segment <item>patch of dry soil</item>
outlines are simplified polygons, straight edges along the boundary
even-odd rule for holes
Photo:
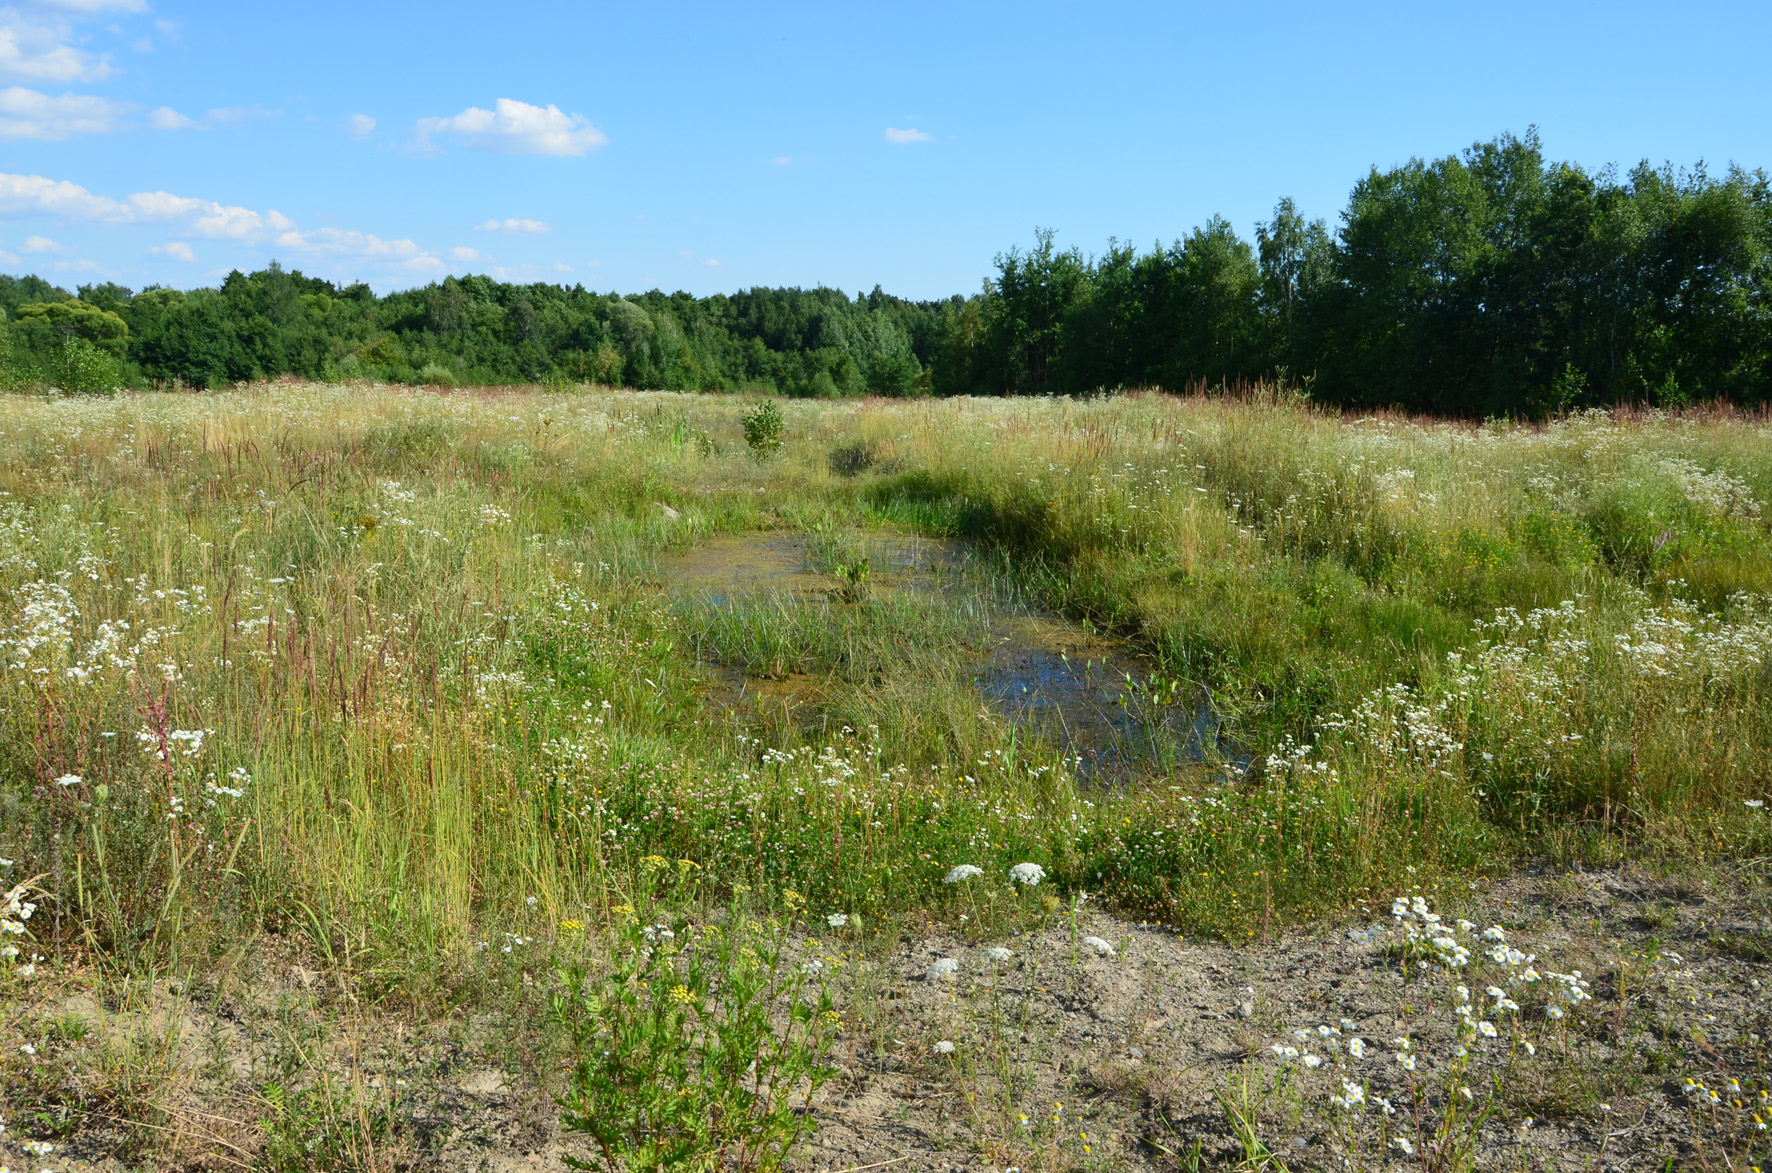
[[[1474,1138],[1479,1169],[1745,1169],[1766,1155],[1752,1121],[1753,1096],[1767,1076],[1769,922],[1760,886],[1746,878],[1670,879],[1631,870],[1570,875],[1532,874],[1426,894],[1444,916],[1500,925],[1541,975],[1580,970],[1592,995],[1558,1024],[1543,1014],[1547,984],[1508,986],[1492,962],[1448,977],[1403,969],[1388,907],[1358,925],[1292,930],[1269,942],[1198,942],[1095,911],[999,942],[971,942],[944,930],[833,967],[846,996],[846,1026],[831,1056],[840,1071],[812,1107],[819,1130],[791,1164],[797,1170],[1175,1169],[1229,1166],[1244,1154],[1220,1097],[1246,1069],[1265,1088],[1281,1067],[1270,1047],[1290,1044],[1329,1060],[1313,1072],[1295,1060],[1289,1078],[1303,1096],[1256,1105],[1257,1134],[1287,1168],[1343,1168],[1343,1138],[1328,1099],[1346,1073],[1411,1116],[1417,1097],[1431,1116],[1443,1108],[1435,1080],[1457,1044],[1454,982],[1468,982],[1480,1014],[1501,1024],[1503,1041],[1482,1044],[1468,1084],[1495,1111]],[[396,1133],[386,1150],[408,1169],[557,1170],[584,1145],[560,1134],[551,1098],[559,1076],[537,1041],[539,997],[501,1012],[418,1025],[385,1020],[357,1007],[348,1063],[334,1040],[332,1065],[371,1089],[402,1080]],[[177,1168],[233,1168],[255,1145],[254,1105],[289,1006],[328,987],[298,968],[249,994],[186,997],[182,1063],[210,1075],[185,1081],[159,1126],[189,1129]],[[66,1142],[56,1168],[131,1168],[110,1151],[120,1134],[95,1114]],[[1518,1017],[1495,1012],[1484,988],[1500,980],[1525,1008]],[[1399,1036],[1413,1040],[1419,1088],[1393,1058]],[[1537,1054],[1503,1065],[1513,1035],[1536,1039]],[[1688,1076],[1724,1093],[1720,1107],[1683,1091]],[[939,957],[960,962],[952,979],[929,974]],[[1346,1056],[1352,1037],[1370,1044],[1364,1061]],[[1740,1080],[1745,1110],[1734,1109],[1728,1079]],[[1331,1050],[1319,1025],[1344,1032]],[[992,961],[987,945],[1010,950],[1008,960]]]

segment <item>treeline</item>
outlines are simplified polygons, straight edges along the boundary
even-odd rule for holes
[[[1459,155],[1371,172],[1356,185],[1336,227],[1304,218],[1289,199],[1247,241],[1222,217],[1148,253],[1115,241],[1099,257],[1057,247],[1052,232],[1002,256],[981,293],[931,303],[829,290],[766,289],[702,298],[656,292],[629,297],[542,284],[518,286],[470,276],[378,298],[366,285],[339,286],[276,266],[192,292],[84,285],[76,298],[35,278],[0,278],[11,378],[77,388],[162,382],[204,387],[280,374],[425,383],[590,382],[662,389],[763,390],[793,395],[1084,394],[1136,387],[1215,387],[1279,378],[1327,402],[1462,415],[1538,415],[1592,403],[1765,402],[1772,377],[1772,189],[1765,174],[1732,168],[1722,177],[1641,165],[1624,175],[1547,161],[1535,133],[1476,145]]]

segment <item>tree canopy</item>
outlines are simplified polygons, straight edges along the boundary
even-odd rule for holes
[[[1624,174],[1547,160],[1535,132],[1480,143],[1456,155],[1371,171],[1355,185],[1337,226],[1306,219],[1288,198],[1246,240],[1221,216],[1148,253],[1116,240],[1092,257],[1040,229],[1030,249],[1009,248],[977,294],[927,302],[829,289],[763,288],[702,298],[656,291],[631,296],[467,276],[378,297],[366,284],[338,285],[277,265],[194,291],[92,284],[71,294],[37,277],[0,277],[0,359],[16,381],[209,387],[277,375],[453,384],[569,381],[681,390],[755,390],[802,396],[949,394],[1087,394],[1139,387],[1180,389],[1279,378],[1305,381],[1323,402],[1461,415],[1539,414],[1596,402],[1766,401],[1772,367],[1772,191],[1765,173],[1639,166]]]

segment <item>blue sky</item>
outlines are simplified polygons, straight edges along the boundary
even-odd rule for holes
[[[774,4],[199,3],[188,0],[14,0],[0,7],[0,272],[39,272],[67,286],[97,280],[194,286],[269,261],[386,290],[471,271],[635,293],[652,287],[703,294],[761,285],[829,285],[927,298],[977,290],[995,255],[1045,225],[1091,252],[1114,236],[1144,246],[1177,238],[1216,212],[1247,236],[1283,194],[1332,221],[1367,167],[1453,152],[1476,140],[1538,124],[1548,154],[1593,166],[1642,160],[1772,167],[1772,101],[1764,84],[1772,11],[1766,4],[1197,5],[1183,4]]]

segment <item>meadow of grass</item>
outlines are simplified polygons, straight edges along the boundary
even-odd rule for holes
[[[212,394],[0,402],[1,882],[27,884],[38,909],[4,980],[75,963],[143,975],[198,971],[247,942],[282,940],[383,998],[444,1004],[469,996],[475,956],[553,946],[616,921],[656,860],[693,874],[702,907],[745,898],[784,915],[846,913],[876,932],[929,916],[983,936],[1056,910],[1005,882],[1012,864],[1038,862],[1057,898],[1090,897],[1191,934],[1242,940],[1289,921],[1357,913],[1428,877],[1500,872],[1527,855],[1598,863],[1763,853],[1772,726],[1772,560],[1761,503],[1772,494],[1772,428],[1758,416],[1590,413],[1538,427],[1344,417],[1281,398],[780,402],[779,451],[752,451],[739,398],[658,393],[451,393],[283,384]],[[1119,639],[1148,671],[1124,682],[1128,701],[1207,707],[1221,735],[1199,757],[1112,783],[1079,777],[1066,746],[988,702],[977,685],[995,614],[1009,608],[1062,616]],[[800,533],[833,575],[883,532],[945,539],[969,554],[952,587],[926,592],[868,590],[851,569],[830,593],[683,597],[671,592],[669,562],[719,534]],[[801,682],[800,703],[765,719],[712,704],[723,674]],[[980,884],[943,883],[960,863],[984,868]]]
[[[1772,561],[1759,504],[1772,490],[1766,423],[1730,417],[1582,416],[1540,428],[1342,418],[1283,403],[1174,399],[785,404],[782,452],[758,460],[743,441],[738,400],[670,395],[447,394],[283,385],[215,395],[7,401],[0,424],[0,583],[8,608],[1,748],[10,782],[0,853],[54,896],[51,944],[155,964],[202,954],[246,931],[311,931],[396,979],[506,929],[531,935],[617,899],[642,856],[692,859],[715,884],[795,889],[821,905],[883,914],[943,906],[949,867],[1039,861],[1063,890],[1085,889],[1193,932],[1248,933],[1260,918],[1325,912],[1381,891],[1405,869],[1488,869],[1522,854],[1732,853],[1758,846],[1772,707],[1766,695]],[[671,602],[659,559],[715,534],[761,529],[829,534],[890,529],[963,539],[993,594],[1091,622],[1143,652],[1153,678],[1185,680],[1224,723],[1223,753],[1129,787],[1079,784],[1061,752],[979,701],[971,657],[984,637],[977,597],[889,595]],[[806,673],[825,683],[798,719],[751,728],[704,705],[710,658],[758,674]]]

